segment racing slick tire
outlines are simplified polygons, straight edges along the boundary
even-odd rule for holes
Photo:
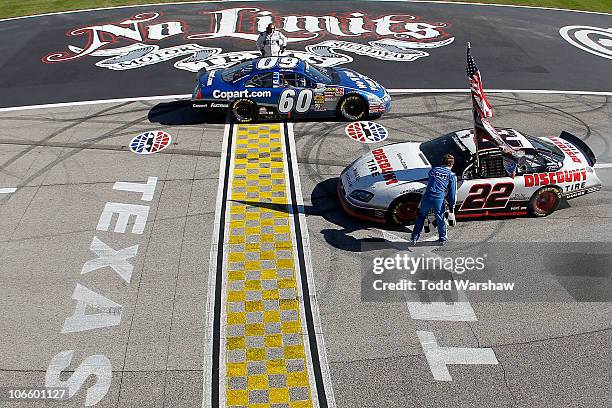
[[[234,101],[231,106],[231,114],[233,118],[236,122],[243,123],[250,123],[256,121],[258,116],[258,109],[257,105],[252,99],[241,98]]]
[[[409,194],[397,198],[392,202],[388,209],[386,216],[386,220],[389,224],[397,226],[405,226],[417,219],[421,196],[418,194]]]
[[[344,96],[340,101],[337,106],[337,114],[344,119],[350,121],[358,121],[363,119],[367,116],[368,112],[368,106],[366,101],[360,96],[356,94],[351,94]]]
[[[552,186],[547,186],[541,188],[534,193],[529,202],[528,207],[528,211],[531,216],[538,217],[544,217],[549,215],[555,211],[558,208],[562,198],[562,192],[558,187]]]

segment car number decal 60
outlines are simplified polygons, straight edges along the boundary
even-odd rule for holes
[[[303,89],[298,92],[294,89],[287,89],[282,92],[279,101],[278,111],[283,114],[288,113],[293,109],[299,113],[303,113],[307,111],[310,107],[313,97],[313,90],[309,89]]]
[[[292,57],[280,57],[282,58],[274,57],[266,57],[268,58],[263,58],[259,60],[257,64],[257,68],[261,70],[273,68],[278,64],[279,68],[288,69],[295,68],[300,60]]]
[[[480,184],[473,184],[469,190],[468,195],[462,204],[460,210],[473,210],[488,209],[501,208],[505,207],[509,200],[511,194],[514,189],[514,183],[498,183],[492,186],[491,184],[485,183]]]

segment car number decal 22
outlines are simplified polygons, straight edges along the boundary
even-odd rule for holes
[[[294,89],[286,89],[281,94],[279,101],[278,111],[284,114],[289,113],[292,109],[299,113],[304,113],[309,109],[313,99],[313,90],[309,89],[304,89],[297,91]]]
[[[474,210],[487,209],[504,208],[507,204],[511,194],[514,189],[514,183],[504,182],[493,185],[486,183],[473,184],[468,191],[468,195],[463,202],[459,210]]]

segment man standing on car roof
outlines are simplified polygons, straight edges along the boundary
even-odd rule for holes
[[[425,219],[429,211],[433,208],[435,215],[439,236],[438,242],[443,243],[447,241],[446,223],[444,218],[445,210],[444,199],[448,201],[449,212],[453,213],[456,200],[457,176],[451,171],[454,164],[454,157],[447,153],[443,157],[441,166],[432,168],[429,173],[429,178],[427,186],[420,203],[418,216],[414,226],[411,238],[412,243],[417,243],[424,225]]]
[[[275,28],[274,24],[270,23],[267,27],[266,30],[260,33],[256,43],[256,47],[261,53],[263,57],[278,56],[285,51],[287,40],[283,34]]]

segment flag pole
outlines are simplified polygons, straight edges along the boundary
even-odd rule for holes
[[[472,96],[473,108],[473,134],[475,146],[476,168],[475,175],[480,175],[479,145],[478,140],[479,123],[480,121],[480,127],[483,127],[482,122],[481,124],[476,102]],[[467,53],[469,53],[471,48],[470,42],[467,42]],[[470,94],[472,92],[470,88]]]

